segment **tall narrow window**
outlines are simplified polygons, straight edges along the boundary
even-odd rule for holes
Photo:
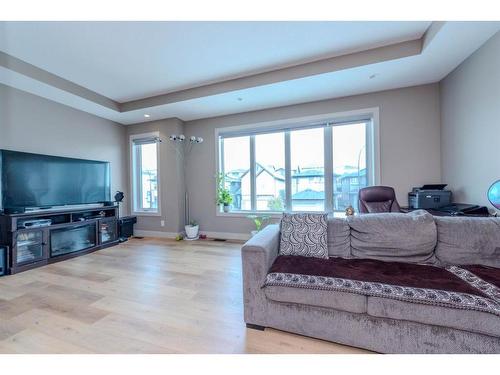
[[[221,140],[222,144],[221,147],[223,150],[222,160],[224,179],[226,187],[230,192],[233,199],[232,206],[232,210],[251,210],[251,189],[250,152],[250,136],[227,138]]]
[[[285,138],[283,132],[275,133],[263,134],[255,136],[255,148],[256,202],[256,210],[269,211],[283,211],[285,206]]]
[[[297,211],[323,211],[325,208],[324,159],[324,128],[313,128],[311,129],[299,130],[290,132],[291,175],[291,188],[292,210]]]
[[[158,180],[158,135],[146,134],[135,136],[131,139],[131,143],[133,191],[133,211],[138,214],[159,214],[159,207]]]
[[[357,212],[358,206],[358,193],[359,189],[367,186],[366,149],[366,122],[353,124],[337,125],[332,127],[333,157],[333,209],[337,211],[343,211],[350,205],[354,207]]]

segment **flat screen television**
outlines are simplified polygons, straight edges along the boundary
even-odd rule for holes
[[[0,150],[0,180],[1,190],[0,209],[37,208],[45,208],[57,206],[98,203],[110,201],[110,166],[109,162],[78,159],[5,150]]]

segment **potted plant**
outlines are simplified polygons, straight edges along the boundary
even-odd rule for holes
[[[223,174],[221,173],[216,177],[217,181],[217,191],[216,204],[218,205],[222,205],[223,207],[224,212],[229,212],[231,203],[232,203],[233,199],[231,195],[229,190],[225,187],[224,178]]]
[[[193,220],[187,225],[185,225],[186,238],[187,237],[189,239],[194,239],[198,238],[199,226],[197,222]]]
[[[253,215],[248,215],[247,218],[251,219],[253,222],[255,226],[256,230],[251,231],[251,235],[253,236],[259,232],[268,222],[270,220],[270,216],[264,215],[265,216]]]

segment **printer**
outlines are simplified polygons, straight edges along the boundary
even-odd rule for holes
[[[446,206],[450,205],[452,200],[452,192],[448,190],[443,190],[448,184],[428,184],[421,187],[414,187],[411,192],[408,193],[408,201],[410,209],[437,209]]]

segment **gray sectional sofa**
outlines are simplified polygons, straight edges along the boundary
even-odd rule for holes
[[[500,218],[434,217],[424,211],[419,211],[409,214],[392,213],[362,215],[346,218],[328,218],[328,245],[329,259],[322,259],[279,255],[280,233],[279,224],[268,226],[248,241],[242,249],[244,308],[244,319],[250,329],[268,327],[384,353],[500,353]]]

